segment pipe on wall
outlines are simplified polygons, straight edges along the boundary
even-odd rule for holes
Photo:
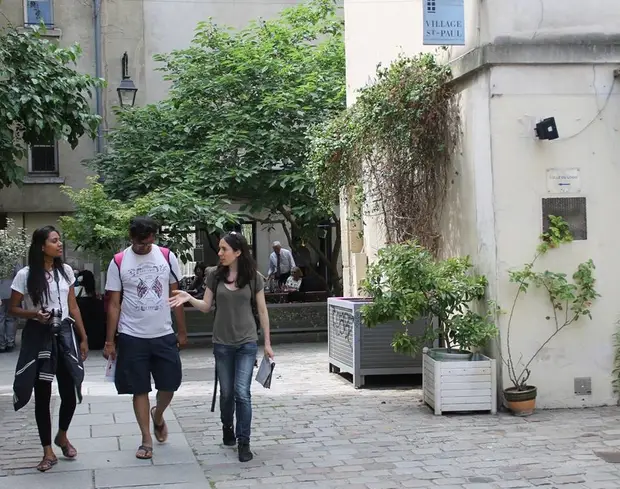
[[[94,0],[94,34],[95,56],[95,76],[98,78],[102,78],[101,59],[101,47],[102,43],[101,36],[101,0]],[[103,108],[102,91],[101,87],[96,87],[96,108],[97,114],[103,118],[104,117]],[[103,122],[98,127],[97,131],[96,146],[97,153],[104,152],[103,126]]]

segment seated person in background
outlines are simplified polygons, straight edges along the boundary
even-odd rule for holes
[[[291,274],[288,278],[284,286],[284,290],[287,292],[299,292],[302,283],[302,279],[303,275],[299,267],[292,267]]]
[[[75,287],[76,298],[85,297],[97,297],[96,288],[96,283],[94,274],[90,270],[86,270],[79,272],[76,277],[77,287]]]
[[[194,297],[201,300],[204,296],[205,290],[205,274],[206,266],[202,261],[196,264],[194,271],[195,276],[193,281],[189,288],[188,293]]]
[[[88,270],[81,271],[78,277],[80,285],[80,289],[76,299],[83,321],[86,332],[88,337],[89,349],[94,350],[100,350],[104,347],[106,331],[106,316],[104,308],[104,302],[99,297],[96,291],[96,285],[94,273]]]

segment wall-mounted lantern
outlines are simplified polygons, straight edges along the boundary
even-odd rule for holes
[[[119,98],[120,106],[124,108],[133,107],[135,103],[136,94],[138,90],[128,74],[128,55],[126,51],[122,57],[122,79],[117,90]]]

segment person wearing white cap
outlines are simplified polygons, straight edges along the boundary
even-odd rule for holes
[[[282,248],[280,241],[274,241],[272,246],[274,250],[270,256],[270,261],[268,273],[268,279],[276,278],[280,286],[286,283],[286,281],[290,275],[292,268],[296,266],[293,256],[290,250]]]

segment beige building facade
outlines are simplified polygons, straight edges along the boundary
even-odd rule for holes
[[[100,95],[100,103],[93,97],[93,112],[98,110],[104,119],[99,140],[83,139],[75,150],[62,143],[54,147],[34,148],[32,157],[22,163],[28,171],[24,186],[0,190],[0,215],[14,219],[18,225],[31,231],[45,224],[57,224],[58,217],[73,212],[71,201],[60,191],[63,184],[77,189],[83,188],[90,173],[83,163],[105,147],[105,132],[114,126],[113,108],[119,105],[117,90],[122,74],[121,60],[125,51],[128,56],[129,75],[138,89],[135,105],[139,106],[165,99],[168,88],[153,59],[153,55],[187,47],[192,39],[198,22],[213,18],[217,23],[239,28],[260,17],[273,17],[286,7],[294,5],[297,0],[254,0],[250,2],[211,0],[93,0],[82,2],[70,0],[1,0],[0,10],[7,18],[0,16],[0,24],[10,21],[12,25],[25,28],[42,20],[48,25],[46,36],[65,46],[78,42],[84,52],[77,66],[79,71],[106,79],[107,85]],[[257,259],[260,269],[266,272],[272,241],[279,240],[286,245],[287,240],[280,224],[256,223],[253,228]],[[66,260],[77,268],[86,267],[99,273],[99,266],[93,258],[66,247]],[[191,274],[194,266],[190,263],[186,271]]]
[[[576,241],[546,256],[538,266],[572,275],[579,263],[591,258],[596,264],[597,289],[601,295],[592,309],[593,320],[581,320],[556,336],[532,364],[531,384],[538,386],[538,406],[550,408],[604,405],[617,402],[611,385],[615,351],[613,335],[617,329],[620,256],[617,252],[615,217],[620,209],[620,193],[615,189],[620,179],[620,8],[615,0],[594,0],[587,5],[573,0],[464,0],[465,45],[449,47],[443,55],[451,63],[460,98],[463,136],[461,156],[455,160],[449,193],[443,213],[442,254],[448,256],[471,254],[478,270],[489,278],[489,297],[508,309],[516,291],[508,279],[508,271],[531,260],[543,225],[543,216],[552,213],[562,215],[581,232]],[[345,0],[348,101],[353,104],[357,90],[371,80],[378,62],[388,64],[399,55],[434,51],[436,46],[423,45],[423,0]],[[345,292],[355,296],[367,264],[384,244],[380,224],[374,216],[365,216],[363,224],[342,218]],[[518,304],[512,332],[512,348],[528,358],[554,330],[547,316],[551,313],[541,293],[531,292]],[[537,122],[554,116],[560,137],[552,141],[537,140],[534,129]],[[581,379],[591,380],[591,393],[577,394]],[[506,337],[507,315],[497,317],[501,337]],[[558,187],[558,177],[573,178],[571,185]],[[508,375],[502,371],[503,386],[509,387]]]

